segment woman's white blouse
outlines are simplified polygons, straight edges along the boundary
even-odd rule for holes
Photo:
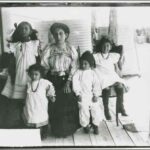
[[[66,47],[63,49],[58,49],[58,47],[54,44],[46,47],[46,48],[43,52],[42,56],[41,57],[41,63],[47,70],[51,70],[51,72],[66,72],[70,75],[69,76],[68,80],[71,80],[73,75],[77,68],[77,64],[78,54],[75,48],[66,44]]]

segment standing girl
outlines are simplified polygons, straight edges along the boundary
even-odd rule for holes
[[[126,112],[124,108],[123,101],[124,101],[123,96],[125,84],[125,81],[121,78],[120,78],[115,69],[118,66],[116,66],[120,58],[120,55],[116,53],[111,53],[112,45],[111,41],[107,38],[103,37],[97,44],[96,49],[96,54],[94,54],[97,69],[96,69],[99,76],[99,78],[101,81],[101,85],[103,90],[102,92],[102,96],[104,108],[104,113],[107,120],[111,120],[111,117],[108,106],[108,102],[110,94],[110,91],[111,87],[114,87],[117,95],[118,113],[119,111],[123,116],[127,116]]]
[[[89,132],[90,114],[91,113],[93,129],[94,129],[94,133],[97,134],[99,133],[98,128],[101,118],[100,115],[100,107],[98,102],[98,98],[100,95],[101,94],[99,81],[96,74],[93,69],[95,68],[95,61],[93,56],[89,51],[85,51],[87,52],[84,52],[80,59],[80,69],[74,74],[73,79],[73,89],[75,93],[78,98],[79,112],[80,123],[83,128],[84,126],[84,130],[87,134]]]
[[[40,128],[41,133],[41,137],[42,139],[47,137],[48,129],[48,99],[49,99],[53,102],[55,102],[55,93],[54,88],[51,82],[47,81],[49,80],[42,79],[42,77],[44,74],[44,69],[41,65],[35,64],[31,66],[30,66],[28,70],[28,73],[31,79],[31,80],[27,85],[27,95],[25,103],[24,111],[23,116],[24,116],[25,124],[29,127],[30,127]]]
[[[65,137],[65,136],[73,134],[79,126],[78,113],[78,107],[76,99],[72,91],[71,83],[72,77],[77,67],[77,63],[78,55],[76,49],[67,42],[67,40],[69,36],[70,31],[68,26],[62,23],[54,23],[50,28],[50,30],[55,40],[53,44],[48,46],[45,50],[43,56],[41,60],[42,65],[46,67],[48,71],[47,77],[53,84],[55,88],[56,92],[56,101],[53,106],[53,109],[50,108],[50,116],[51,127],[52,131],[55,136],[61,136]]]
[[[9,109],[7,113],[8,118],[6,118],[6,126],[11,127],[16,127],[20,126],[21,120],[21,116],[24,100],[26,96],[26,87],[28,79],[28,76],[26,71],[29,66],[35,63],[36,63],[36,58],[38,55],[39,40],[37,40],[36,32],[32,27],[30,23],[26,22],[21,22],[16,28],[11,38],[12,38],[11,44],[10,42],[9,45],[9,49],[7,50],[9,53],[13,53],[15,62],[14,68],[11,67],[8,78],[6,82],[6,84],[1,94],[7,98],[9,99]]]

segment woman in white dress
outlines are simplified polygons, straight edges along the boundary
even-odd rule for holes
[[[98,42],[96,48],[96,52],[94,55],[94,56],[96,63],[96,71],[99,77],[102,89],[103,89],[102,93],[102,97],[104,106],[104,110],[105,116],[107,120],[111,120],[111,117],[108,106],[108,102],[110,94],[110,88],[113,87],[115,89],[117,96],[118,112],[122,114],[123,116],[127,116],[126,112],[124,108],[123,101],[123,96],[125,84],[125,82],[117,73],[115,69],[117,67],[116,65],[118,62],[120,58],[120,55],[116,53],[111,53],[112,47],[112,43],[108,38],[104,37]]]
[[[21,120],[21,115],[25,97],[26,97],[26,90],[27,82],[29,78],[27,74],[27,68],[31,65],[35,63],[36,63],[36,57],[38,57],[39,41],[36,36],[36,32],[32,27],[30,23],[26,22],[21,22],[16,28],[11,38],[12,38],[11,42],[9,44],[9,48],[5,51],[14,55],[14,61],[10,64],[11,68],[9,66],[9,74],[5,85],[4,88],[1,93],[5,98],[9,99],[9,100],[8,114],[7,112],[8,119],[5,115],[6,126],[11,127],[16,127],[20,126]],[[11,65],[13,62],[13,68]]]

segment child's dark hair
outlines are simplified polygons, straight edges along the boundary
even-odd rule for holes
[[[80,69],[82,69],[82,64],[83,60],[85,60],[89,62],[91,68],[95,68],[96,66],[95,60],[93,54],[89,51],[85,51],[82,55],[79,60],[80,62]]]
[[[15,25],[16,28],[13,34],[12,35],[12,41],[11,42],[13,43],[21,41],[22,42],[21,36],[20,35],[20,31],[21,27],[23,24],[27,24],[30,28],[31,32],[30,37],[31,40],[37,40],[38,39],[37,36],[37,32],[38,34],[37,30],[33,29],[30,23],[28,22],[24,21],[22,22],[18,25],[19,26]]]
[[[34,71],[39,71],[41,75],[41,77],[44,77],[45,75],[45,68],[39,64],[36,63],[36,64],[31,65],[28,69],[27,71],[30,77],[31,72]]]
[[[96,53],[101,52],[103,44],[108,42],[109,43],[113,46],[114,45],[113,41],[108,38],[109,37],[103,36],[101,39],[96,42],[96,45],[94,51]]]

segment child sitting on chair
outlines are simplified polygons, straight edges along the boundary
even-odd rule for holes
[[[96,71],[101,81],[102,91],[102,96],[104,108],[104,113],[107,120],[111,120],[111,117],[108,106],[108,102],[110,94],[110,90],[113,86],[115,90],[117,95],[117,104],[118,112],[122,114],[123,116],[127,116],[126,112],[124,108],[123,99],[124,101],[123,97],[125,85],[125,81],[121,78],[120,78],[115,69],[120,57],[120,55],[116,53],[111,53],[112,45],[112,43],[108,38],[104,37],[97,43],[96,51],[96,55],[95,53],[94,56],[96,64]]]
[[[95,68],[95,61],[93,56],[89,51],[85,51],[87,52],[84,52],[80,59],[80,69],[74,74],[73,79],[73,89],[75,93],[78,98],[79,114],[80,123],[81,125],[84,129],[85,133],[89,133],[90,129],[90,114],[92,118],[92,126],[94,130],[94,134],[99,134],[99,132],[98,127],[101,119],[100,118],[100,107],[98,102],[98,98],[100,95],[101,94],[99,88],[100,90],[100,85],[98,81],[99,81],[95,72],[93,69]]]

